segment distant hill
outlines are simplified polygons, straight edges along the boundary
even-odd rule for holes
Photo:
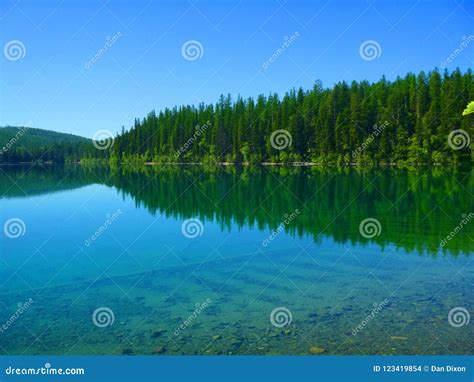
[[[82,158],[89,157],[103,156],[105,154],[94,148],[91,139],[75,135],[40,129],[24,127],[0,127],[0,162],[10,162],[14,163],[23,162],[46,162],[50,161],[55,162],[76,161]]]

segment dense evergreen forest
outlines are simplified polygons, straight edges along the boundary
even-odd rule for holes
[[[104,157],[104,153],[96,149],[93,145],[92,140],[80,136],[27,127],[0,127],[0,163],[4,162],[8,163],[35,162],[39,163],[44,162],[53,162],[57,163],[72,162],[76,162],[85,157]]]
[[[348,83],[340,82],[330,89],[326,88],[317,80],[311,90],[292,90],[280,99],[276,94],[245,99],[239,97],[233,101],[230,96],[222,96],[215,105],[182,106],[164,110],[157,114],[153,111],[144,119],[136,120],[132,128],[116,137],[110,152],[110,158],[114,163],[175,162],[246,162],[250,163],[275,162],[356,163],[389,164],[430,164],[434,163],[453,164],[472,163],[472,154],[469,143],[453,148],[448,139],[451,131],[461,129],[472,136],[473,116],[462,116],[463,111],[474,96],[474,78],[471,70],[461,74],[460,70],[441,73],[435,70],[428,73],[408,74],[391,82],[383,78],[374,84],[366,81]]]

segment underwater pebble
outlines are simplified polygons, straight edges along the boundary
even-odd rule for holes
[[[152,353],[153,354],[161,354],[165,352],[166,350],[167,349],[163,346],[158,346],[160,347],[155,348]]]
[[[159,329],[155,331],[154,331],[151,336],[152,338],[156,338],[161,336],[162,334],[166,332],[167,331],[163,329]]]
[[[408,339],[407,337],[401,336],[391,336],[390,338],[393,340],[398,340],[403,341]]]
[[[311,346],[309,350],[310,354],[320,354],[325,352],[325,349],[320,347],[316,347],[313,346],[312,348]]]

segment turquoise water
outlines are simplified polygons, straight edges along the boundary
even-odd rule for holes
[[[0,353],[5,354],[416,354],[474,354],[474,325],[461,325],[474,311],[474,270],[471,256],[474,249],[473,184],[472,172],[422,169],[418,171],[385,170],[369,171],[289,168],[235,169],[204,169],[200,167],[172,167],[135,170],[71,167],[8,167],[0,167],[1,220],[4,230],[10,218],[20,219],[19,232],[2,232],[0,264]],[[373,219],[375,232],[359,227],[364,220]],[[458,314],[448,320],[453,307]]]

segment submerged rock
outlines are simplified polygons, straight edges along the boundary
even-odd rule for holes
[[[164,333],[167,331],[163,329],[159,329],[157,330],[151,334],[151,338],[155,338],[159,337]]]
[[[167,349],[163,346],[158,346],[160,347],[155,348],[152,353],[153,354],[161,354],[165,352],[166,350]]]
[[[391,336],[390,338],[393,340],[404,341],[408,339],[407,337],[401,336]]]
[[[309,350],[310,354],[321,354],[325,352],[326,350],[324,348],[312,346]]]

